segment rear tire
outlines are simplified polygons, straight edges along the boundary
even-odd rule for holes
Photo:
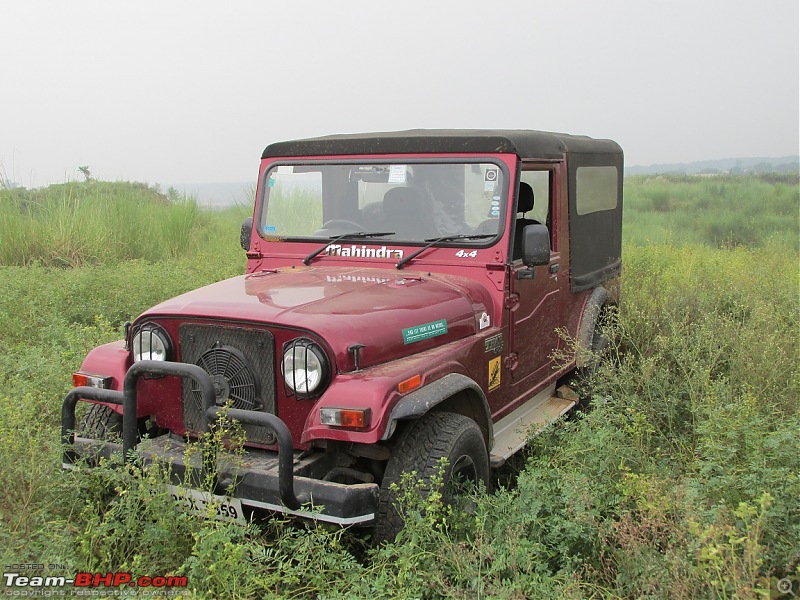
[[[604,307],[601,312],[594,327],[590,348],[592,355],[591,361],[586,367],[586,375],[590,377],[597,369],[607,353],[611,344],[611,340],[608,335],[609,329],[612,325],[613,317],[611,309]]]
[[[583,366],[578,368],[566,379],[565,383],[576,391],[580,397],[578,406],[582,409],[588,409],[590,402],[590,390],[592,378],[613,347],[614,339],[608,335],[614,332],[617,316],[615,307],[611,305],[601,307],[592,328],[592,334],[589,344],[590,358]]]
[[[397,505],[397,493],[391,489],[392,484],[400,484],[403,473],[416,472],[415,480],[422,480],[422,495],[427,495],[431,490],[432,481],[439,473],[441,459],[447,459],[447,465],[442,477],[444,501],[452,502],[453,484],[459,480],[470,480],[477,484],[480,480],[489,483],[489,465],[487,448],[481,430],[474,421],[462,415],[445,412],[432,412],[409,424],[400,435],[387,466],[381,486],[375,537],[377,542],[393,541],[404,525],[402,515]]]

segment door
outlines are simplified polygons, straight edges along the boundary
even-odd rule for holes
[[[562,343],[558,329],[564,325],[564,305],[569,293],[568,288],[567,265],[562,264],[562,256],[559,250],[558,236],[552,234],[558,226],[558,216],[556,174],[555,168],[523,168],[520,177],[522,186],[529,185],[533,191],[534,200],[532,209],[516,214],[515,236],[521,235],[522,227],[534,221],[548,226],[550,233],[551,251],[549,264],[531,268],[524,265],[520,256],[512,255],[508,300],[509,322],[512,328],[510,351],[506,365],[512,385],[514,397],[524,396],[554,373],[558,358],[555,354]],[[518,189],[518,208],[526,208],[524,200],[519,199],[520,193]],[[511,245],[521,249],[521,243]]]

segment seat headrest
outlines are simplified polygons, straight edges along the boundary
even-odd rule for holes
[[[385,214],[394,215],[409,215],[408,211],[418,211],[422,203],[422,199],[417,192],[410,188],[402,187],[395,187],[388,190],[385,194],[383,200],[383,206]]]
[[[527,182],[520,182],[519,187],[519,195],[517,212],[525,213],[533,209],[534,203],[534,195],[532,187]]]

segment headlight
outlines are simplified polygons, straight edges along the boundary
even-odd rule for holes
[[[325,354],[321,347],[313,341],[301,338],[290,342],[285,348],[281,367],[286,387],[299,397],[306,398],[322,390],[328,379],[329,373],[329,365]]]
[[[143,360],[147,360],[166,361],[171,359],[171,342],[169,337],[164,330],[153,324],[148,323],[143,325],[137,329],[133,336],[131,343],[131,347],[134,363]]]

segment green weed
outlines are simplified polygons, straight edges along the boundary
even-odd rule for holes
[[[229,242],[222,248],[234,249],[238,240],[238,227],[243,219],[234,220],[239,212],[235,208],[213,213],[201,210],[192,199],[171,199],[145,184],[118,182],[103,182],[90,179],[83,182],[73,182],[31,190],[20,188],[10,190],[0,189],[0,265],[30,265],[35,263],[58,267],[75,267],[135,259],[142,259],[153,262],[202,254],[210,241],[219,242],[217,221],[230,227]],[[221,251],[218,245],[213,251]]]
[[[243,208],[194,216],[190,229],[162,230],[164,236],[201,236],[187,246],[161,244],[156,256],[125,259],[96,250],[110,243],[101,233],[80,232],[66,221],[67,209],[84,215],[84,191],[105,189],[95,180],[60,188],[56,200],[15,192],[13,215],[2,203],[2,246],[27,266],[0,266],[0,390],[0,479],[7,483],[0,492],[0,560],[61,563],[72,569],[186,575],[192,597],[350,598],[697,597],[749,597],[767,594],[769,577],[797,576],[800,561],[800,459],[796,450],[800,419],[800,322],[796,182],[740,178],[638,179],[626,182],[626,231],[632,239],[623,248],[622,302],[615,323],[617,340],[589,379],[591,409],[544,431],[527,449],[518,475],[493,492],[469,492],[466,505],[449,511],[436,495],[423,498],[410,482],[403,499],[407,525],[397,543],[369,549],[362,540],[366,533],[272,518],[245,527],[181,515],[163,491],[163,471],[102,467],[90,472],[60,470],[60,406],[71,377],[90,348],[120,337],[119,324],[159,301],[245,270],[237,239]],[[62,238],[84,234],[83,241],[60,251],[23,233],[25,214],[61,218]],[[148,214],[163,201],[155,197],[136,205]],[[710,232],[709,221],[732,224]],[[130,222],[147,222],[130,209]]]
[[[796,175],[770,178],[754,176],[663,176],[629,177],[625,179],[624,218],[624,238],[630,243],[642,244],[666,242],[709,245],[713,247],[763,246],[771,241],[781,243],[792,252],[796,252],[800,241],[800,195]]]

